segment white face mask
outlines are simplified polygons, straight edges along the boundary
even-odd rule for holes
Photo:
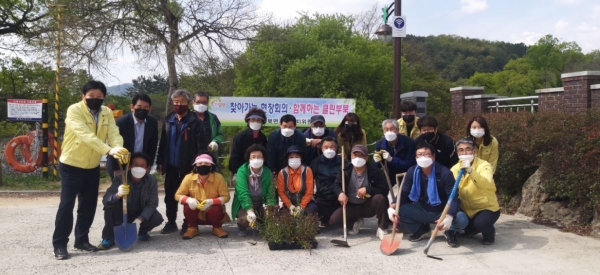
[[[312,128],[312,132],[315,136],[319,137],[323,136],[324,132],[325,132],[325,128],[321,127],[314,127]]]
[[[291,137],[294,133],[294,129],[288,128],[285,128],[281,129],[281,134],[285,137]]]
[[[483,137],[485,134],[485,130],[483,129],[471,129],[470,132],[473,137],[478,138]]]
[[[397,133],[390,131],[386,132],[384,134],[385,139],[390,142],[395,140],[397,137]]]
[[[249,127],[253,130],[257,131],[261,129],[262,125],[262,123],[256,122],[250,122],[249,125]]]
[[[426,168],[432,165],[433,163],[433,159],[429,157],[424,157],[424,156],[416,159],[416,161],[419,167],[424,168]]]
[[[354,167],[362,167],[366,164],[366,160],[362,158],[358,157],[354,158],[353,157],[352,161],[351,161]]]
[[[299,158],[292,158],[288,159],[288,165],[293,169],[297,169],[301,164],[301,159]]]
[[[470,162],[472,162],[474,158],[474,155],[460,155],[457,157],[461,160],[466,160]]]
[[[206,111],[208,109],[207,105],[201,104],[194,104],[194,106],[193,106],[195,111],[198,112],[202,113]]]
[[[255,169],[258,169],[262,167],[264,163],[264,159],[251,159],[249,162],[251,167]]]
[[[145,168],[139,167],[135,167],[131,168],[131,173],[134,178],[140,179],[145,176],[145,175],[147,171]]]
[[[331,159],[336,155],[336,151],[335,151],[331,149],[327,149],[323,151],[323,154],[326,158]]]

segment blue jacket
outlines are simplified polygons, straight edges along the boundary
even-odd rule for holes
[[[397,134],[397,141],[395,147],[392,147],[390,143],[384,138],[380,139],[374,146],[376,152],[382,149],[388,152],[392,157],[392,162],[387,163],[388,173],[391,181],[394,182],[396,174],[406,172],[408,169],[416,164],[415,150],[415,144],[413,140],[409,137],[403,135]],[[376,167],[380,167],[380,163],[376,163]]]

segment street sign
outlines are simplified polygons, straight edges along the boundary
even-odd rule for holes
[[[392,24],[392,37],[406,37],[406,16],[393,16],[392,18],[393,20],[391,26]]]
[[[42,121],[42,100],[11,99],[7,99],[7,109],[8,113],[7,115],[7,119],[13,121],[17,120],[34,121]]]

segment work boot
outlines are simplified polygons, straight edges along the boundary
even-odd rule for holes
[[[178,230],[178,228],[175,222],[173,221],[168,221],[165,225],[161,230],[160,233],[163,234],[169,234]]]
[[[494,244],[495,238],[495,229],[493,229],[492,233],[488,235],[483,235],[482,245],[490,245]]]
[[[55,248],[54,251],[55,259],[60,260],[69,259],[70,257],[70,256],[66,248],[58,247],[60,248]]]
[[[183,234],[182,239],[187,240],[191,239],[198,235],[199,235],[198,228],[196,227],[188,227],[187,231]]]
[[[218,237],[219,238],[228,238],[228,235],[226,231],[221,227],[216,227],[212,229],[212,234]]]
[[[449,247],[455,248],[459,247],[459,242],[458,244],[457,238],[458,232],[450,230],[446,230],[444,233],[445,239],[446,237],[446,242]]]
[[[409,241],[414,242],[416,242],[429,237],[431,236],[430,230],[431,230],[429,225],[427,224],[422,224],[418,231],[413,234],[410,236],[409,237]]]
[[[107,250],[114,246],[115,244],[114,240],[108,239],[102,239],[102,241],[97,247],[98,250]]]
[[[359,218],[354,224],[352,230],[347,233],[350,235],[356,235],[358,234],[360,229],[363,225],[364,224],[364,220],[361,218]]]

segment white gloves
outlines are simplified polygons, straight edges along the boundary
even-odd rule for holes
[[[135,225],[136,223],[136,227],[138,230],[141,226],[141,222],[142,223],[141,219],[137,218],[135,219],[134,220]]]
[[[396,216],[396,212],[394,208],[388,208],[387,213],[388,211],[388,216],[391,221],[394,221],[394,217]]]
[[[451,227],[453,219],[453,217],[449,215],[446,215],[442,222],[438,222],[438,229],[443,230],[447,230]]]
[[[387,151],[382,154],[383,160],[384,158],[387,162],[391,162],[392,160],[392,158],[388,152]]]
[[[380,154],[376,153],[374,154],[373,155],[373,160],[376,162],[381,162],[382,158]]]
[[[290,209],[290,214],[294,215],[294,214],[296,211],[296,206],[292,205],[291,205],[289,209]]]
[[[299,214],[302,209],[302,208],[298,206],[299,207],[292,205],[290,207],[290,214],[295,217],[296,216]]]
[[[236,185],[236,181],[237,177],[236,179],[236,174],[233,174],[231,185],[234,186]]]
[[[208,148],[211,152],[215,152],[218,151],[218,144],[216,142],[212,141],[208,146]]]
[[[206,211],[209,207],[213,205],[214,203],[213,199],[209,199],[202,201],[199,206],[198,206],[201,211]]]
[[[255,222],[256,220],[256,215],[253,210],[249,210],[248,212],[247,210],[247,220],[250,222]]]
[[[194,198],[189,198],[188,196],[188,200],[187,198],[186,202],[190,208],[190,209],[194,210],[198,209],[198,201]]]
[[[118,188],[117,196],[122,197],[128,195],[130,192],[130,187],[129,185],[125,185],[121,184]]]
[[[464,160],[460,160],[460,166],[463,170],[464,168],[466,172],[471,173],[472,170],[471,163],[470,161],[463,159]]]
[[[118,160],[120,164],[125,164],[129,162],[129,152],[126,148],[122,147],[114,147],[109,150],[108,154]]]

